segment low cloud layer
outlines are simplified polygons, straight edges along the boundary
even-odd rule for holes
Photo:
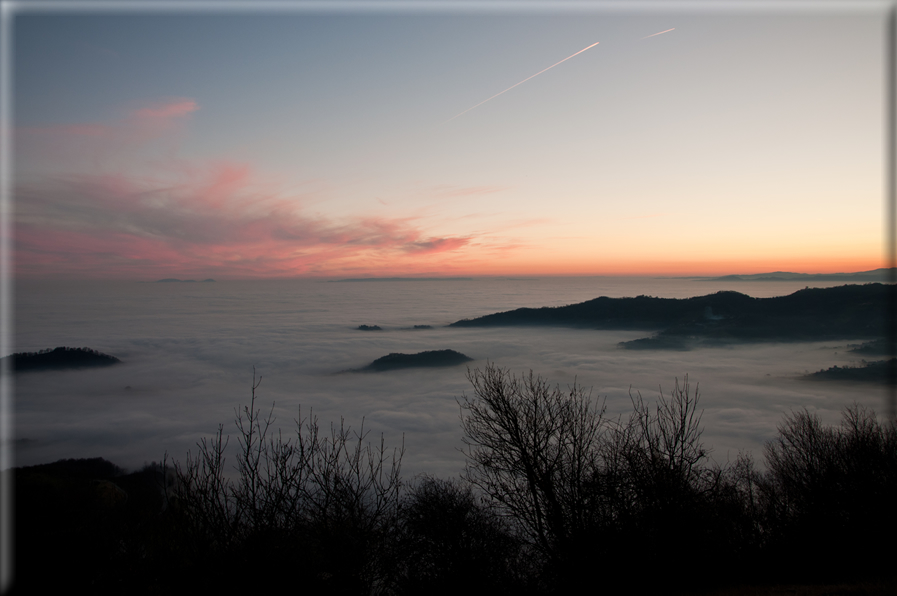
[[[383,432],[387,446],[406,445],[405,476],[427,472],[447,477],[458,475],[464,463],[457,397],[471,392],[464,366],[371,373],[344,373],[392,352],[410,353],[451,348],[474,358],[469,368],[483,368],[489,361],[520,374],[532,370],[564,388],[575,382],[592,390],[592,398],[606,400],[608,417],[629,416],[632,393],[652,402],[661,391],[666,395],[688,374],[692,389],[700,389],[705,443],[718,463],[733,461],[742,448],[761,460],[764,442],[773,438],[784,414],[806,407],[827,423],[838,423],[841,409],[855,401],[882,412],[885,394],[880,386],[801,380],[803,373],[860,360],[846,349],[850,341],[779,344],[752,344],[678,352],[621,350],[616,343],[644,336],[644,332],[551,328],[464,329],[441,326],[478,310],[518,306],[523,296],[554,287],[569,301],[571,295],[559,280],[527,281],[525,294],[517,281],[421,282],[413,284],[366,283],[357,284],[298,281],[223,282],[212,284],[145,284],[116,282],[19,285],[16,350],[34,350],[62,345],[91,347],[122,358],[123,364],[103,369],[21,374],[16,377],[16,433],[22,441],[15,456],[21,465],[41,463],[65,457],[105,457],[131,469],[167,453],[181,461],[201,437],[210,437],[221,423],[235,442],[234,409],[248,403],[253,367],[263,377],[257,406],[267,413],[271,407],[286,437],[295,431],[294,418],[315,415],[324,429],[342,418],[356,430],[362,423],[376,441]],[[379,324],[382,332],[357,331],[358,324]],[[411,330],[414,324],[432,324],[432,329]]]

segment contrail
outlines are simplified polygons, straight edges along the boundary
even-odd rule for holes
[[[670,29],[653,34],[652,34],[639,39],[646,39],[655,36],[660,35],[667,32],[672,31],[676,28],[672,28]]]
[[[564,62],[574,57],[599,44],[599,41],[546,68],[506,89],[454,116],[442,124],[445,124],[483,104],[497,97],[531,79]]]

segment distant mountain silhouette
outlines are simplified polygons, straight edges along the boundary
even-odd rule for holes
[[[456,322],[449,325],[456,327],[533,325],[554,325],[584,327],[598,329],[640,329],[661,331],[657,336],[623,343],[623,347],[634,349],[645,348],[687,349],[696,340],[703,342],[809,340],[841,338],[876,338],[884,335],[886,311],[895,304],[895,285],[874,284],[848,285],[830,288],[807,288],[787,296],[768,298],[755,298],[733,291],[723,291],[704,296],[685,299],[658,298],[646,296],[631,298],[600,297],[583,303],[560,307],[524,308]]]
[[[468,356],[453,350],[448,349],[442,350],[426,351],[414,354],[393,353],[377,359],[367,366],[358,370],[379,372],[404,368],[435,367],[453,366],[474,360]]]
[[[118,358],[87,348],[58,347],[37,352],[25,352],[13,354],[2,359],[11,361],[11,368],[16,372],[21,372],[33,370],[52,370],[109,366],[122,362]]]
[[[811,274],[788,272],[777,272],[741,275],[729,275],[718,277],[695,278],[702,281],[839,281],[862,282],[878,282],[887,281],[889,273],[894,273],[897,268],[880,268],[874,270],[850,273]]]
[[[368,331],[381,331],[382,329],[380,326],[376,325],[369,325],[364,324],[360,325],[356,328],[357,330]]]

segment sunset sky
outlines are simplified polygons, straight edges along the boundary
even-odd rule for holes
[[[14,256],[16,277],[117,279],[507,275],[705,275],[783,270],[809,272],[860,271],[884,266],[884,4],[857,3],[854,9],[771,11],[724,10],[608,11],[595,4],[574,12],[520,9],[417,11],[395,9],[227,11],[221,8],[174,12],[18,11],[13,23]]]

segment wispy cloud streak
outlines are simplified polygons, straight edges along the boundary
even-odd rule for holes
[[[55,180],[38,187],[18,187],[16,194],[17,208],[15,237],[17,274],[23,277],[75,274],[91,277],[209,275],[240,277],[270,277],[338,273],[364,263],[370,266],[415,268],[424,259],[465,248],[472,238],[430,236],[411,218],[366,217],[336,220],[302,214],[300,197],[261,196],[246,165],[215,165],[198,178],[170,182],[123,176],[81,176]]]
[[[149,104],[128,111],[122,119],[111,123],[83,123],[66,125],[21,127],[16,130],[16,134],[21,138],[99,137],[108,139],[113,137],[126,138],[135,142],[141,142],[168,132],[182,118],[200,109],[195,100],[178,98]]]

